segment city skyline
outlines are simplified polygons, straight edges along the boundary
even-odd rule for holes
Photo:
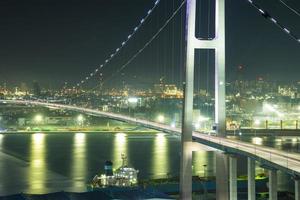
[[[5,82],[9,85],[19,85],[22,81],[29,85],[36,79],[43,87],[59,88],[66,82],[73,85],[90,73],[101,63],[126,36],[136,24],[140,18],[144,16],[153,1],[133,1],[126,3],[119,1],[90,1],[86,3],[79,1],[74,2],[62,1],[58,2],[52,1],[39,2],[32,0],[25,4],[15,1],[4,1],[0,3],[2,28],[2,37],[0,41],[3,47],[0,53],[0,67],[1,85]],[[236,70],[238,66],[244,66],[244,79],[253,79],[258,76],[269,77],[269,79],[285,81],[292,80],[297,81],[299,70],[299,45],[283,32],[263,17],[245,1],[232,2],[228,1],[226,9],[227,13],[227,45],[226,66],[228,80],[234,80],[236,76]],[[167,81],[176,84],[182,82],[182,58],[179,50],[183,41],[183,35],[179,33],[183,26],[184,15],[181,13],[175,18],[175,22],[166,28],[176,30],[168,40],[168,32],[162,32],[163,36],[157,39],[154,44],[146,49],[144,54],[129,65],[124,73],[131,77],[143,77],[148,84],[150,80],[146,75],[149,71],[157,81],[162,74],[166,76]],[[130,53],[120,54],[113,63],[109,64],[103,71],[104,78],[110,78],[111,74],[134,54],[151,35],[148,33],[155,32],[161,24],[151,19],[141,30],[142,36],[133,38],[126,51]],[[257,1],[273,15],[277,17],[296,34],[300,35],[300,25],[297,16],[278,2]],[[164,0],[153,14],[155,18],[166,18],[180,1],[174,0],[171,3]],[[210,64],[199,54],[201,60],[198,64],[210,66],[212,62],[212,57],[208,59]],[[289,1],[290,6],[296,7],[300,4],[295,1]],[[206,78],[206,71],[199,71],[201,79]],[[156,43],[164,43],[162,49],[158,48]],[[161,55],[151,55],[152,50],[156,51]],[[170,53],[167,52],[170,47],[174,47],[174,51]],[[87,87],[95,85],[87,83]],[[128,78],[130,83],[134,78]],[[131,13],[126,12],[130,7]]]

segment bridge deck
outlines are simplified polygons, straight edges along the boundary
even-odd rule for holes
[[[223,151],[228,153],[235,154],[244,155],[248,157],[251,157],[261,163],[261,165],[274,169],[278,169],[286,172],[292,175],[300,176],[300,154],[295,153],[291,153],[284,151],[268,147],[253,144],[236,140],[226,138],[222,138],[205,134],[194,132],[193,136],[194,136],[195,140],[203,144],[205,144]]]
[[[260,162],[261,164],[270,168],[277,169],[284,171],[292,175],[300,176],[300,154],[292,153],[268,147],[262,146],[257,145],[236,140],[209,135],[197,132],[193,132],[193,137],[194,141],[198,142],[228,153],[233,154],[244,155],[248,157],[251,157]],[[71,110],[96,116],[106,117],[120,121],[132,123],[153,129],[173,134],[180,135],[181,133],[181,129],[172,127],[164,124],[149,121],[130,117],[119,114],[112,113],[100,111],[93,109],[78,107],[70,105],[67,105],[50,103],[34,101],[12,100],[0,100],[0,104],[1,103],[27,104],[48,107]]]

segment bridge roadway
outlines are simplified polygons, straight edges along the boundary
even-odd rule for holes
[[[300,154],[295,153],[291,153],[284,151],[268,147],[253,144],[237,140],[219,137],[216,136],[198,132],[193,132],[193,141],[200,143],[219,150],[229,154],[237,155],[241,155],[252,158],[257,161],[263,166],[270,169],[285,171],[286,173],[299,177],[300,175]],[[51,103],[36,101],[14,100],[0,100],[0,103],[5,104],[20,104],[40,106],[52,108],[69,110],[87,114],[89,115],[105,117],[116,120],[130,123],[135,124],[152,129],[180,136],[181,132],[181,128],[174,128],[168,125],[141,119],[138,119],[118,114],[100,111],[95,109],[85,108],[69,105]]]

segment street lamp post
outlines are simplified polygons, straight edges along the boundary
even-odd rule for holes
[[[203,165],[204,175],[205,180],[207,175],[206,173],[206,169],[207,165],[205,164]]]

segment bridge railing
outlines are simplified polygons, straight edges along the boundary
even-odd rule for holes
[[[225,149],[228,148],[234,149],[238,151],[241,151],[248,155],[250,155],[259,161],[265,162],[266,161],[273,164],[294,172],[300,173],[300,154],[288,152],[273,148],[269,147],[262,146],[245,142],[238,140],[231,139],[218,137],[211,135],[208,134],[194,133],[195,136],[211,143],[217,144]]]

